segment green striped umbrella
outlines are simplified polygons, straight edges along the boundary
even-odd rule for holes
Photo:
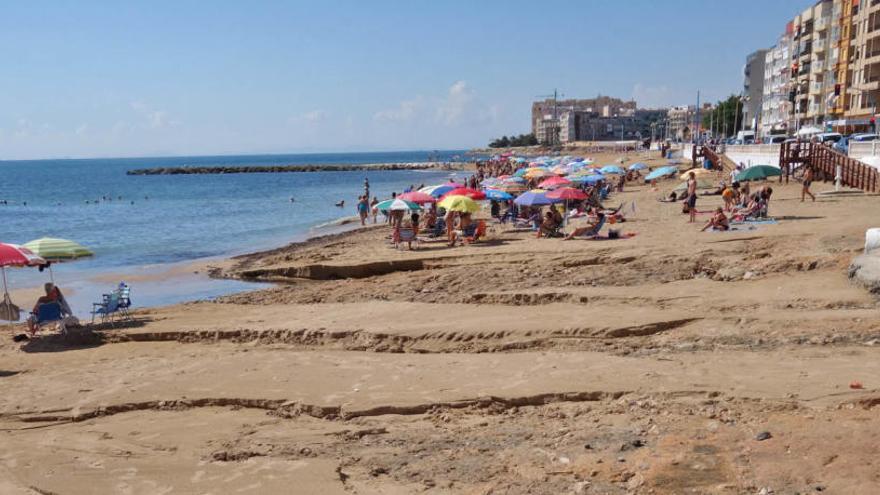
[[[55,238],[41,238],[27,243],[23,246],[44,259],[54,262],[58,262],[74,260],[79,258],[93,256],[93,252],[81,245],[73,241]],[[50,279],[54,284],[54,275],[50,262],[49,267]]]
[[[53,261],[73,260],[79,258],[93,256],[93,252],[81,245],[73,241],[55,238],[42,238],[25,243],[24,246],[35,254],[45,259]]]

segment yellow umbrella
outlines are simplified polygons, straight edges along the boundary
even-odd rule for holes
[[[438,208],[443,208],[448,211],[472,213],[479,211],[480,207],[476,202],[467,196],[459,195],[451,195],[446,197],[437,204]]]
[[[694,172],[696,176],[701,176],[710,173],[711,171],[707,169],[701,168],[694,168],[696,169],[689,170],[683,173],[680,177],[681,180],[687,180],[689,176],[690,172]]]
[[[548,177],[556,175],[548,170],[540,168],[534,168],[525,173],[525,177],[531,179],[544,177]]]

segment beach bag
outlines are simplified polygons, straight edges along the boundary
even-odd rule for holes
[[[0,303],[0,320],[3,320],[17,322],[20,318],[20,308],[13,304],[8,295],[9,294],[5,294],[2,303]]]

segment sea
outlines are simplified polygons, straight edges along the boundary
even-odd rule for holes
[[[93,250],[96,256],[53,265],[51,274],[27,268],[7,270],[10,289],[37,287],[53,278],[66,294],[79,317],[87,316],[92,304],[121,281],[131,285],[134,306],[145,307],[202,299],[259,288],[265,285],[229,280],[216,280],[188,268],[203,262],[275,247],[342,230],[340,219],[356,215],[357,197],[363,193],[365,179],[369,179],[371,195],[383,199],[410,186],[431,185],[466,176],[467,172],[437,169],[384,171],[376,170],[200,175],[126,175],[127,170],[156,167],[279,165],[345,165],[387,163],[461,162],[466,159],[464,150],[428,151],[88,159],[0,161],[0,242],[22,244],[44,236],[71,239]],[[32,306],[29,301],[14,301],[24,308]],[[344,199],[345,207],[334,206]]]

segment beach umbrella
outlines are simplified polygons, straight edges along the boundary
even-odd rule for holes
[[[687,170],[678,177],[682,180],[686,180],[689,178],[689,174],[692,172],[697,176],[705,175],[711,172],[707,169],[701,168],[694,168],[696,169]]]
[[[671,166],[664,166],[666,167],[661,167],[651,172],[646,176],[645,175],[645,180],[648,181],[667,176],[676,174],[678,171],[677,167]]]
[[[595,184],[605,179],[604,175],[597,174],[592,175],[582,176],[570,178],[571,181],[574,182],[586,184]]]
[[[781,171],[779,168],[768,165],[757,165],[747,168],[735,176],[735,180],[738,181],[760,180],[772,176],[781,176]]]
[[[625,170],[621,167],[616,165],[606,165],[599,170],[604,174],[626,174]]]
[[[93,252],[81,245],[73,241],[64,239],[52,238],[40,238],[26,243],[22,246],[34,254],[46,260],[55,261],[74,260],[79,258],[93,256]]]
[[[508,183],[519,183],[521,184],[526,182],[526,179],[522,177],[510,177],[508,178],[503,180],[503,182]]]
[[[531,179],[549,177],[556,175],[550,171],[546,169],[542,168],[532,168],[525,173],[525,177]]]
[[[420,189],[419,191],[430,195],[436,198],[441,197],[449,191],[456,188],[461,187],[461,185],[453,183],[449,183],[440,185],[430,186]]]
[[[546,197],[545,191],[539,190],[534,190],[523,193],[514,200],[517,205],[524,206],[535,206],[548,205],[554,203],[551,199]]]
[[[588,198],[586,193],[579,189],[568,187],[563,187],[545,194],[548,199],[569,200],[583,200]]]
[[[411,192],[405,193],[398,196],[398,199],[418,204],[434,203],[438,200],[429,194],[419,191],[413,191]]]
[[[715,184],[710,180],[702,178],[697,178],[697,189],[710,189],[715,187]],[[673,191],[682,192],[687,190],[687,181],[684,181],[674,188]]]
[[[401,211],[406,210],[417,211],[423,209],[418,204],[397,198],[380,202],[376,206],[376,208],[381,211]]]
[[[447,192],[443,195],[444,198],[448,196],[466,196],[474,200],[482,200],[486,198],[486,194],[481,191],[469,188],[461,187],[454,189]]]
[[[498,201],[506,201],[514,198],[512,195],[502,190],[494,189],[487,189],[484,191],[487,199]]]
[[[562,177],[550,177],[540,183],[538,187],[542,189],[549,189],[557,187],[566,186],[571,184],[571,181]]]
[[[447,211],[451,211],[471,213],[479,211],[480,207],[474,200],[466,196],[458,195],[451,195],[445,197],[438,205],[438,207],[443,208]]]
[[[631,165],[627,168],[631,171],[634,171],[647,169],[649,168],[647,164],[641,163],[635,163]]]
[[[519,193],[523,192],[527,190],[526,184],[514,183],[508,183],[502,185],[498,187],[498,191],[499,190],[509,193]]]
[[[0,267],[12,267],[35,266],[43,265],[47,264],[46,260],[24,247],[14,244],[0,243]]]
[[[72,261],[80,258],[94,256],[93,252],[81,245],[73,241],[64,239],[54,238],[40,238],[24,244],[23,246],[35,254],[47,260],[54,262]],[[50,279],[54,285],[54,273],[49,263]]]
[[[523,177],[530,169],[526,168],[523,168],[516,170],[513,174],[514,177]]]
[[[26,248],[13,244],[0,243],[0,272],[2,272],[4,295],[3,303],[11,303],[8,290],[8,283],[6,275],[6,267],[18,267],[47,265],[46,260],[36,255]]]

